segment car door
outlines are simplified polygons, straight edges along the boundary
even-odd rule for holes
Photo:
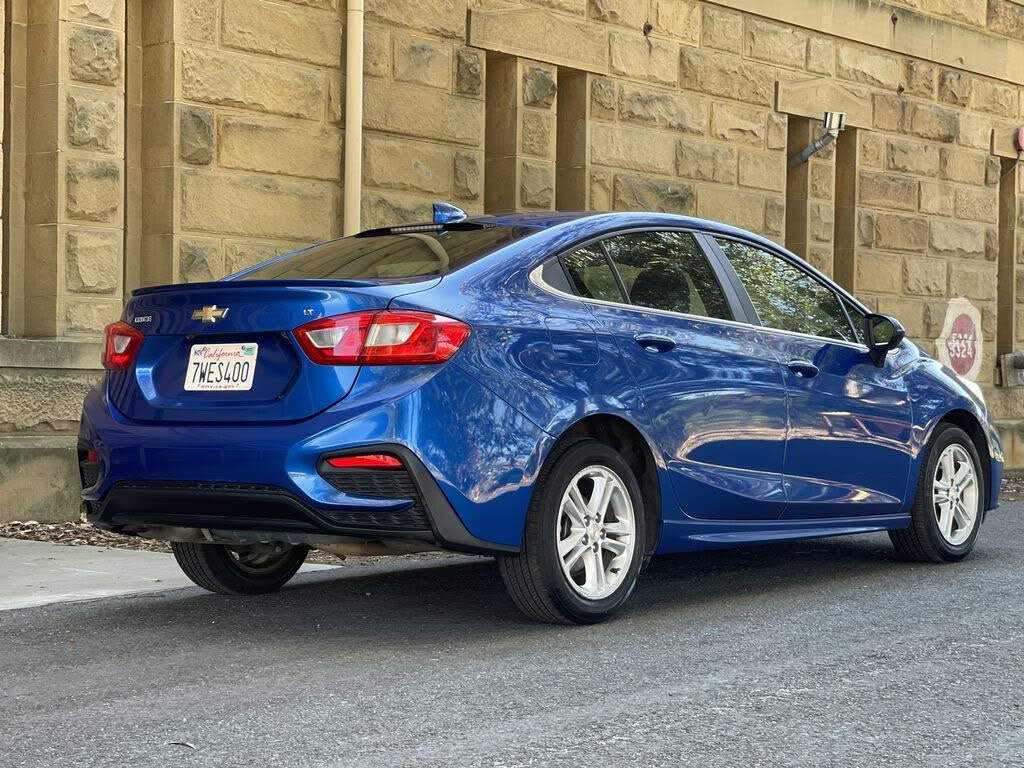
[[[636,381],[649,417],[652,436],[665,456],[678,506],[689,517],[715,520],[778,519],[786,507],[782,481],[786,420],[785,388],[776,360],[760,345],[758,329],[734,322],[737,296],[733,285],[722,281],[721,263],[711,263],[696,236],[686,231],[650,230],[616,234],[560,257],[575,292],[586,300],[601,331],[612,335]]]
[[[892,354],[880,368],[872,362],[861,339],[860,326],[851,322],[850,311],[864,317],[854,304],[808,270],[779,254],[740,240],[720,237],[715,239],[745,290],[763,328],[765,342],[778,360],[787,387],[789,422],[783,477],[788,503],[784,517],[798,519],[847,517],[898,513],[902,505],[908,482],[912,428],[911,406],[904,380],[894,368]]]

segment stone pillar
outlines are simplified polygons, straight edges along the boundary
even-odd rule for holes
[[[280,3],[258,0],[134,0],[142,6],[141,159],[142,168],[140,282],[144,284],[214,280],[294,248],[340,234],[342,119],[342,27],[338,0],[320,0],[314,3]],[[365,97],[368,104],[375,96],[368,90]]]
[[[810,164],[805,162],[787,170],[786,183],[785,240],[786,248],[806,260],[808,252],[808,210],[810,177]],[[788,130],[786,148],[787,157],[791,157],[797,153],[812,140],[811,122],[806,118],[791,116],[788,121]]]
[[[556,126],[556,208],[560,210],[588,210],[595,207],[591,198],[589,150],[589,96],[594,75],[585,72],[574,71],[560,73],[558,84]]]
[[[124,210],[125,0],[65,0],[59,3],[27,2],[20,20],[27,24],[25,42],[25,113],[31,121],[14,128],[23,132],[24,177],[12,180],[12,195],[24,192],[24,306],[10,330],[24,335],[51,337],[96,335],[121,312],[123,284]]]
[[[786,183],[786,210],[785,241],[788,248],[824,272],[833,274],[833,247],[835,216],[835,144],[830,144],[803,163],[788,171]],[[820,135],[822,129],[820,121],[790,116],[788,122],[787,157],[795,155]]]
[[[175,175],[178,129],[175,99],[176,59],[175,0],[139,0],[141,4],[141,57],[142,71],[138,90],[141,131],[138,147],[140,166],[141,217],[139,237],[138,281],[141,286],[173,282],[175,269],[174,240],[177,195]],[[212,141],[212,117],[208,121],[209,148],[194,147],[191,151],[194,158],[210,160]],[[187,115],[180,118],[187,123]]]
[[[1007,212],[1011,214],[1006,227],[1013,233],[1007,237],[1011,242],[1014,266],[1013,271],[1013,288],[1006,300],[1013,309],[1012,316],[1010,320],[1009,337],[1014,350],[1018,350],[1024,347],[1024,307],[1019,305],[1024,298],[1024,235],[1021,234],[1024,229],[1024,196],[1021,192],[1024,187],[1024,167],[1018,164],[1007,176],[1014,176],[1012,210]]]
[[[556,114],[557,72],[555,67],[520,58],[500,56],[487,61],[485,180],[485,210],[492,212],[516,210],[553,210],[555,203]]]
[[[1024,327],[1024,309],[1018,308],[1018,300],[1021,296],[1018,286],[1024,284],[1024,268],[1020,267],[1019,254],[1021,250],[1021,239],[1017,234],[1018,227],[1024,224],[1024,209],[1020,205],[1019,188],[1022,172],[1016,159],[990,157],[990,177],[998,173],[999,197],[997,273],[997,325],[995,334],[997,355],[1009,354],[1019,349],[1021,331]]]
[[[6,318],[6,310],[4,306],[6,299],[7,286],[3,269],[3,257],[2,248],[0,248],[0,318]],[[0,50],[6,50],[8,42],[5,32],[6,28],[6,7],[0,7]],[[6,99],[7,95],[4,91],[5,73],[5,62],[0,62],[0,99]],[[0,155],[0,161],[10,162],[8,158],[2,156],[7,154],[7,147],[4,141],[3,128],[0,126],[0,146],[4,147]],[[6,232],[7,222],[0,217],[0,232]],[[6,322],[0,322],[0,333],[3,332]],[[0,210],[3,209],[3,201],[0,197]],[[0,162],[0,170],[3,166],[3,162]]]

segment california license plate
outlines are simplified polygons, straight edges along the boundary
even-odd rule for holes
[[[184,385],[185,391],[248,391],[252,387],[258,354],[258,343],[226,343],[224,344],[196,344],[191,347]]]

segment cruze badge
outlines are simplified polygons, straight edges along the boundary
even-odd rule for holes
[[[219,308],[215,305],[204,306],[202,309],[196,309],[192,314],[192,320],[202,320],[203,323],[214,323],[216,320],[224,318],[228,314],[229,308]]]

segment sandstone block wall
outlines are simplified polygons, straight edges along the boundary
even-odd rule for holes
[[[342,168],[342,25],[337,2],[282,3],[265,0],[146,0],[141,6],[142,73],[139,83],[143,131],[139,137],[142,181],[139,283],[213,280],[296,246],[336,236],[340,230],[340,183]]]
[[[1024,347],[1024,205],[1012,134],[1024,120],[1024,13],[1014,0],[715,0],[365,0],[362,227],[423,220],[434,200],[449,200],[473,213],[523,209],[651,209],[722,219],[783,243],[849,287],[876,309],[898,315],[914,339],[933,352],[951,299],[965,297],[981,312],[982,382],[996,417],[1009,424],[1024,421],[1024,392],[993,386],[995,352]],[[80,397],[98,374],[97,339],[133,287],[161,282],[214,280],[288,249],[340,235],[345,132],[344,0],[12,0],[2,10],[4,124],[0,280],[0,434],[72,439]],[[825,109],[846,111],[849,126],[838,142],[791,171],[785,161],[818,135]]]

